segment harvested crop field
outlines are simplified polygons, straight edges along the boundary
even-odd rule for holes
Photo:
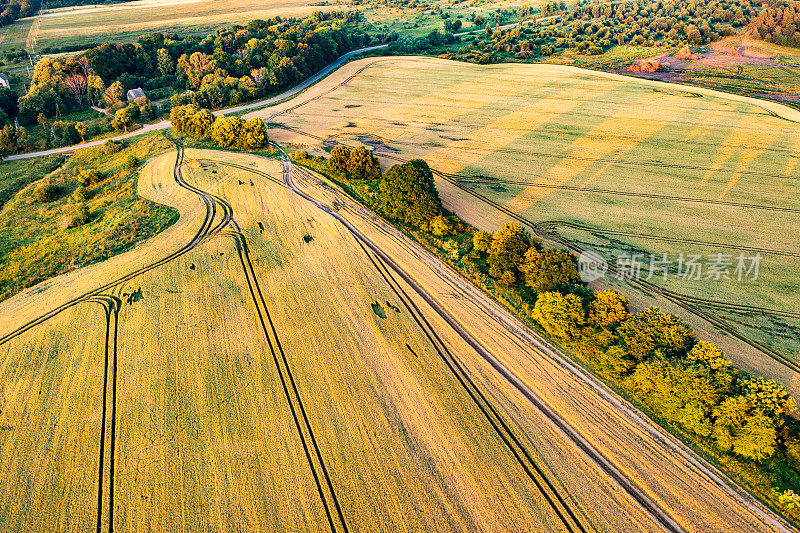
[[[279,2],[267,2],[252,0],[138,0],[133,2],[105,5],[94,5],[57,9],[45,13],[41,19],[41,26],[38,37],[40,47],[91,44],[108,41],[135,41],[139,36],[156,31],[167,33],[208,33],[220,27],[235,23],[244,24],[255,19],[266,19],[277,16],[288,16],[301,17],[310,15],[314,12],[347,9],[347,5],[326,4],[322,5],[304,0],[295,0]]]
[[[782,530],[775,517],[719,481],[714,472],[582,374],[547,356],[510,323],[501,322],[492,306],[425,258],[425,253],[314,176],[272,159],[213,151],[183,150],[156,157],[140,174],[139,194],[179,209],[181,217],[175,225],[130,252],[40,284],[0,304],[0,484],[0,523],[7,530],[212,530],[216,531],[299,530],[425,530],[654,531],[666,522],[690,530]]]
[[[516,217],[556,244],[599,251],[611,264],[637,256],[645,280],[649,274],[651,255],[660,260],[667,254],[670,271],[665,281],[658,271],[645,284],[606,278],[608,284],[623,285],[635,303],[658,305],[679,313],[710,338],[720,343],[739,366],[791,385],[800,367],[800,324],[800,307],[797,302],[800,230],[800,155],[800,112],[775,104],[698,88],[691,88],[555,65],[472,65],[431,58],[370,58],[351,63],[292,101],[254,113],[277,125],[271,137],[280,142],[314,150],[339,143],[371,145],[386,165],[414,157],[424,158],[439,173],[437,184],[445,205],[476,226],[491,230]],[[697,280],[677,277],[679,254],[699,256],[706,269]],[[735,272],[741,253],[748,268],[760,253],[758,279]],[[710,264],[719,256],[732,263],[718,281]]]

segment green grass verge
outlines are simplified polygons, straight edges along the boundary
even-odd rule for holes
[[[3,163],[0,167],[0,193],[5,199],[0,215],[0,299],[5,299],[44,280],[108,258],[131,249],[135,244],[164,230],[178,219],[178,211],[138,197],[136,190],[138,169],[126,168],[126,157],[131,154],[141,161],[173,148],[173,144],[163,135],[154,133],[140,137],[115,154],[105,154],[101,147],[80,150],[66,161],[62,156]],[[98,170],[103,176],[102,181],[84,187],[85,201],[75,198],[75,191],[81,184],[81,178],[74,175],[78,167]],[[53,186],[55,192],[53,201],[43,202],[36,200],[36,188],[46,182]],[[88,214],[88,222],[75,227],[68,227],[76,214],[84,205]]]

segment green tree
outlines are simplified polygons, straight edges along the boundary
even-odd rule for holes
[[[406,163],[395,165],[388,169],[379,184],[379,198],[385,212],[389,217],[415,227],[422,227],[442,212],[440,199],[436,190],[432,173],[426,162],[420,159],[415,159]]]
[[[487,253],[491,245],[492,239],[492,235],[490,232],[483,230],[479,230],[474,234],[473,239],[473,248],[480,252]]]
[[[212,127],[215,121],[214,115],[208,109],[199,109],[189,117],[186,128],[185,133],[200,139],[204,139],[211,136]]]
[[[520,270],[524,276],[525,281],[537,294],[552,291],[580,281],[576,260],[570,253],[564,250],[547,250],[541,252],[534,247],[530,247],[526,252]]]
[[[377,159],[372,153],[363,146],[359,146],[350,152],[347,163],[347,172],[358,179],[379,179],[381,175],[380,165]]]
[[[114,81],[105,91],[103,97],[107,107],[111,108],[124,102],[126,95],[124,88],[119,81]]]
[[[238,146],[241,135],[243,122],[239,117],[231,116],[218,116],[215,120],[211,128],[211,138],[218,146],[226,148],[230,148]]]
[[[175,66],[171,57],[168,50],[164,48],[160,48],[162,49],[158,49],[156,56],[157,63],[157,67],[161,76],[167,76],[173,74],[175,70]]]
[[[112,127],[118,130],[123,130],[127,133],[128,129],[133,123],[130,112],[127,108],[123,108],[116,111],[114,118],[112,121]]]
[[[746,396],[755,409],[759,410],[778,421],[785,415],[793,411],[797,408],[796,404],[793,398],[789,395],[784,386],[765,378],[751,378],[742,383]]]
[[[625,320],[628,316],[628,299],[622,295],[613,290],[603,290],[594,293],[594,297],[589,303],[589,308],[587,318],[587,322],[591,325],[598,328],[611,328],[615,327]]]
[[[328,162],[332,169],[342,172],[347,172],[347,166],[350,155],[350,149],[342,145],[336,145],[331,151]]]
[[[446,236],[455,234],[455,229],[450,220],[441,215],[439,215],[431,220],[428,224],[428,231],[436,236]]]
[[[263,120],[256,118],[246,120],[242,125],[240,139],[240,145],[242,149],[249,150],[258,150],[268,146],[269,140],[267,127]]]
[[[580,298],[572,294],[563,295],[557,292],[546,292],[539,295],[530,316],[551,336],[560,340],[570,340],[577,337],[584,322],[584,311]]]
[[[724,370],[731,366],[731,362],[727,359],[719,348],[715,344],[704,341],[698,341],[688,353],[687,357],[688,361],[701,363],[706,365],[712,370]]]
[[[642,312],[631,316],[623,322],[617,331],[631,356],[637,361],[642,361],[651,356],[657,351],[661,352],[665,357],[684,356],[696,338],[694,332],[676,316],[663,313],[660,309],[650,308]]]
[[[81,137],[81,141],[85,143],[85,134],[87,133],[88,129],[85,123],[81,122],[77,122],[74,127],[78,133]]]
[[[516,221],[505,223],[493,236],[488,251],[487,262],[490,268],[489,273],[494,278],[503,280],[505,284],[512,284],[516,281],[519,268],[523,262],[525,254],[531,246],[531,237]]]

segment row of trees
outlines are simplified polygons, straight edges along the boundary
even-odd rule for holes
[[[735,368],[715,344],[697,340],[693,330],[677,317],[653,308],[634,314],[629,313],[627,298],[611,290],[594,292],[582,285],[574,256],[563,250],[543,250],[539,241],[533,238],[515,221],[502,226],[495,234],[480,230],[473,235],[471,259],[500,284],[527,299],[529,316],[551,337],[570,346],[602,375],[611,380],[662,418],[722,453],[731,453],[745,460],[762,461],[779,452],[797,468],[800,464],[800,440],[787,430],[787,415],[797,407],[784,387],[772,381],[751,377]]]
[[[715,344],[697,340],[693,330],[678,317],[654,308],[631,314],[627,298],[613,290],[593,291],[581,282],[576,259],[565,250],[547,250],[517,222],[509,222],[493,234],[486,231],[475,231],[459,256],[522,300],[529,316],[552,338],[569,346],[600,374],[646,406],[663,420],[719,454],[751,462],[759,468],[767,468],[767,459],[791,467],[795,481],[800,475],[800,437],[787,415],[797,406],[784,387],[771,380],[753,377],[735,368]],[[415,160],[390,167],[378,182],[378,206],[389,219],[439,235],[468,234],[462,224],[444,219],[431,170],[423,160]],[[354,150],[338,147],[332,150],[330,159],[311,158],[303,151],[294,155],[302,162],[321,160],[329,170],[349,173],[351,160],[369,159],[373,155],[363,148]],[[434,239],[434,243],[444,250],[450,249],[450,242]],[[794,502],[793,493],[785,491],[779,499]],[[445,221],[446,231],[436,231],[440,220]]]
[[[235,148],[245,150],[257,150],[268,146],[268,134],[266,124],[260,119],[254,118],[245,121],[238,117],[221,115],[216,117],[207,109],[201,109],[194,106],[178,106],[171,109],[170,118],[173,130],[178,134],[191,136],[200,139],[210,139],[222,148]]]
[[[351,149],[340,144],[332,149],[329,158],[312,158],[304,150],[294,154],[293,158],[301,163],[318,165],[322,170],[335,173],[340,177],[357,180],[369,191],[366,196],[373,208],[380,211],[390,219],[409,227],[419,229],[439,236],[453,233],[453,224],[444,215],[440,199],[436,189],[433,174],[425,161],[418,159],[391,166],[386,172],[382,173],[379,161],[370,150],[362,146]]]

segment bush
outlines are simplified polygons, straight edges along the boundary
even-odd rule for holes
[[[40,203],[48,203],[56,200],[59,196],[60,190],[55,184],[44,181],[36,185],[33,192],[33,200]]]
[[[137,157],[132,154],[128,154],[125,159],[125,166],[127,169],[131,169],[135,168],[139,165],[139,161]]]
[[[124,146],[123,143],[111,140],[107,140],[103,145],[103,152],[108,155],[111,155],[117,153],[122,150]]]
[[[88,195],[85,187],[82,185],[79,186],[73,191],[72,196],[73,200],[80,203],[84,202],[88,199]]]
[[[75,212],[68,224],[67,228],[73,228],[81,226],[90,222],[91,218],[87,205],[84,202],[76,207]]]

